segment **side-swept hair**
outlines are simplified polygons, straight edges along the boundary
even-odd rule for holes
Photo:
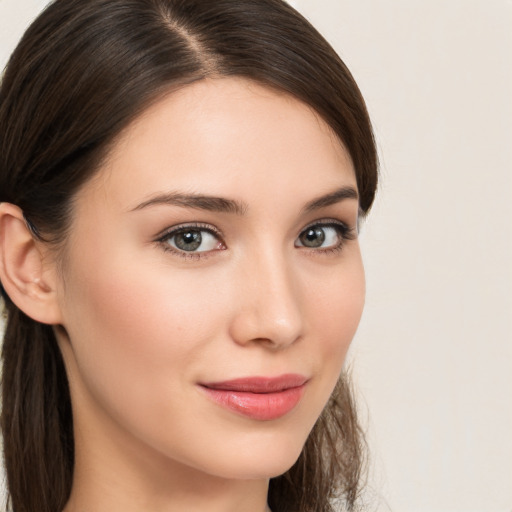
[[[240,76],[291,95],[312,107],[332,128],[353,159],[362,213],[367,213],[373,201],[377,183],[377,157],[371,126],[362,96],[348,69],[321,35],[289,5],[279,0],[54,0],[26,32],[7,65],[0,88],[0,201],[19,205],[34,236],[57,247],[66,239],[74,193],[96,172],[120,132],[152,103],[176,88],[209,77]],[[68,499],[72,482],[74,458],[73,421],[66,373],[52,327],[38,323],[22,313],[3,292],[6,315],[6,327],[3,348],[2,428],[10,507],[13,512],[61,512]],[[359,493],[363,458],[362,439],[347,379],[342,377],[295,465],[286,473],[270,481],[269,503],[275,512],[329,512],[332,498],[340,498],[348,510],[353,510]]]

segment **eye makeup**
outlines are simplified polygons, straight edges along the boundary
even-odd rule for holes
[[[211,224],[195,222],[173,226],[167,229],[154,240],[163,250],[179,257],[196,260],[212,256],[216,252],[228,249],[225,243],[221,231]],[[302,250],[313,251],[317,253],[335,253],[342,250],[346,241],[357,239],[357,230],[338,220],[332,219],[320,219],[309,224],[299,233],[293,245]]]

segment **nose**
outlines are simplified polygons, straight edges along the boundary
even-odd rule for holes
[[[294,271],[292,266],[283,256],[271,254],[259,255],[253,259],[252,264],[244,263],[243,268],[238,275],[235,311],[230,328],[230,335],[235,342],[242,345],[259,344],[275,350],[284,348],[296,342],[303,335],[303,326],[302,295],[300,291],[300,284],[294,277]]]

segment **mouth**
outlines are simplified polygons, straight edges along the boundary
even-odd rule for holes
[[[240,378],[226,381],[202,383],[198,385],[209,398],[219,405],[234,412],[255,420],[265,421],[277,419],[287,414],[297,406],[301,399],[308,381],[306,377],[296,374],[287,374],[276,377],[256,377]]]

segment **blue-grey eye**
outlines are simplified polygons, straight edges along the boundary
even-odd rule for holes
[[[204,252],[213,250],[219,245],[219,240],[209,231],[202,229],[184,229],[169,235],[168,240],[169,245],[179,250],[189,252]]]
[[[297,246],[301,246],[311,248],[326,248],[338,245],[341,237],[338,228],[331,226],[327,226],[317,225],[306,228],[303,232],[301,232],[295,244]]]

